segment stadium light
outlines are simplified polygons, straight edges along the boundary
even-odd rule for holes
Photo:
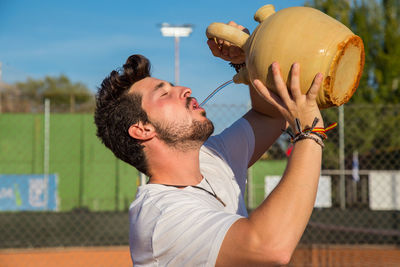
[[[175,85],[179,85],[179,43],[180,37],[189,37],[193,30],[193,28],[191,24],[176,25],[172,25],[167,23],[162,23],[160,28],[161,30],[162,36],[167,37],[174,37],[175,41]]]

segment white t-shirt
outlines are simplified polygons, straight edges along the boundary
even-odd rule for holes
[[[136,198],[130,206],[130,245],[131,255],[134,266],[214,266],[223,240],[227,231],[234,222],[240,218],[248,216],[244,201],[244,193],[247,175],[247,167],[254,150],[254,135],[250,125],[246,120],[242,118],[218,135],[210,137],[200,150],[200,169],[204,178],[198,186],[216,194],[227,205],[225,206],[213,196],[205,191],[189,186],[183,189],[157,184],[149,184],[138,187]]]

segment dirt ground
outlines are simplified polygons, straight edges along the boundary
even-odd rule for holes
[[[363,246],[339,245],[327,245],[323,246],[315,245],[298,247],[293,255],[291,263],[289,266],[302,267],[343,267],[400,267],[400,247],[392,246],[375,246],[367,245]]]
[[[124,267],[133,266],[130,258],[129,247],[125,246],[123,247],[114,247],[66,248],[36,249],[26,249],[4,250],[0,250],[0,267],[23,267],[27,266],[34,267],[54,267],[91,266],[108,267],[119,266]]]
[[[124,267],[132,266],[129,251],[129,247],[125,246],[119,247],[91,247],[36,249],[18,249],[0,250],[0,267],[20,267],[24,266],[35,267],[65,267],[86,266],[111,267],[115,266]],[[305,247],[298,247],[295,252],[289,265],[295,267],[353,267],[366,267],[370,266],[379,267],[396,267],[400,266],[400,248],[393,246],[320,246],[313,245]]]

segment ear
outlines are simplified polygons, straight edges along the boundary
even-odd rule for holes
[[[156,132],[154,126],[151,124],[150,123],[144,124],[142,122],[138,122],[138,123],[131,125],[128,130],[129,135],[134,138],[139,140],[146,141],[152,139],[156,134]]]

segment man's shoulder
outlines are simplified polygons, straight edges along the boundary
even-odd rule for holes
[[[168,213],[169,211],[178,210],[190,209],[196,206],[207,206],[208,203],[204,200],[204,195],[189,187],[184,189],[180,189],[159,184],[148,184],[138,188],[136,199],[131,203],[130,210],[131,214],[143,212],[145,211],[153,213],[154,216],[157,212],[160,215],[164,213]]]
[[[174,194],[174,192],[173,192],[164,186],[159,184],[148,184],[138,187],[138,188],[135,200],[131,203],[130,210],[138,209],[138,208],[142,209],[143,206],[149,207],[151,208],[160,209],[160,201],[168,201],[168,196],[170,196]]]
[[[131,224],[131,234],[142,236],[144,235],[139,233],[142,232],[146,229],[154,229],[159,221],[170,213],[170,211],[174,209],[178,210],[177,205],[182,202],[180,196],[165,186],[156,184],[148,184],[139,187],[135,199],[130,206],[129,213]]]

